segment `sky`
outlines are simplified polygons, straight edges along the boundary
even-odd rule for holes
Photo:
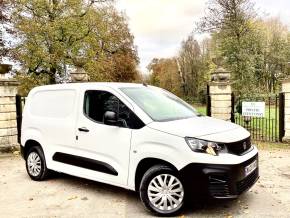
[[[153,58],[162,58],[171,57],[177,54],[182,40],[183,40],[193,31],[194,25],[204,14],[207,0],[116,0],[116,7],[121,11],[125,12],[128,18],[128,22],[132,33],[135,37],[135,43],[138,49],[138,53],[140,60],[139,69],[144,73],[148,73],[146,67]],[[256,8],[260,16],[267,17],[280,17],[283,23],[284,23],[290,27],[290,0],[253,0]],[[199,35],[195,37],[200,40],[203,35]]]

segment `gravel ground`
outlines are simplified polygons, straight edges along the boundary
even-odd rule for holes
[[[119,188],[87,180],[60,174],[46,181],[40,182],[35,182],[31,180],[26,173],[23,160],[18,155],[0,155],[0,217],[6,218],[11,217],[91,217],[148,217],[152,215],[144,209],[136,193]],[[253,188],[238,199],[230,201],[200,202],[193,205],[188,205],[184,210],[180,217],[228,217],[290,217],[290,149],[264,149],[260,151],[260,179]]]

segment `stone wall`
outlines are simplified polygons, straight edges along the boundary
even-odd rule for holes
[[[0,151],[6,151],[14,149],[18,144],[17,141],[17,132],[16,111],[15,96],[17,92],[17,88],[18,84],[17,81],[13,80],[1,79],[0,82]]]
[[[231,120],[231,99],[232,91],[230,82],[212,82],[209,84],[210,88],[209,93],[210,91],[211,105],[211,117],[212,117],[229,121]]]

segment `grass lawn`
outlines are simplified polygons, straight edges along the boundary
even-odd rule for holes
[[[193,105],[194,108],[200,113],[204,115],[206,115],[206,105]]]
[[[238,113],[235,113],[235,117],[236,123],[242,126],[251,132],[252,137],[255,139],[271,141],[277,141],[279,136],[279,110],[274,106],[269,107],[271,108],[267,107],[265,109],[265,117],[257,118],[259,117],[253,117],[248,120],[248,121]]]

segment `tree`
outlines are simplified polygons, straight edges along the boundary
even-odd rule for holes
[[[101,21],[102,25],[102,31],[103,31],[100,35],[99,42],[101,42],[100,52],[98,54],[98,59],[87,63],[85,67],[93,80],[97,81],[101,80],[110,81],[118,81],[122,82],[127,81],[127,82],[134,81],[138,78],[137,65],[139,61],[137,49],[134,45],[134,38],[130,31],[124,14],[120,14],[112,7],[107,7],[105,12],[103,16],[101,16],[104,20]]]
[[[138,61],[137,53],[133,41],[133,37],[128,28],[124,15],[117,12],[113,6],[107,3],[107,0],[91,0],[87,1],[79,0],[41,0],[37,1],[31,0],[18,0],[14,5],[12,16],[13,24],[19,36],[19,41],[13,52],[15,57],[22,65],[28,74],[46,74],[49,78],[49,83],[55,83],[66,79],[67,75],[67,69],[75,67],[81,67],[87,70],[90,76],[93,81],[108,80],[112,81],[125,80],[133,80],[137,73],[136,68]],[[126,71],[116,72],[120,70],[119,64],[121,60],[126,62]]]
[[[164,58],[160,59],[154,58],[147,67],[150,73],[151,73],[150,78],[150,84],[161,87],[174,93],[177,95],[182,96],[180,77],[178,73],[178,68],[177,63],[175,58]]]
[[[30,90],[35,87],[37,86],[44,85],[48,85],[49,83],[49,79],[47,74],[39,74],[41,75],[32,74],[28,75],[22,72],[18,72],[15,76],[15,77],[20,83],[17,90],[18,94],[19,94],[22,96],[27,96]]]
[[[225,58],[225,63],[232,72],[232,77],[235,82],[234,86],[237,92],[252,90],[255,87],[253,78],[255,71],[253,67],[252,67],[256,59],[256,52],[253,48],[252,40],[255,36],[255,21],[256,15],[253,4],[248,0],[210,0],[208,4],[207,13],[198,24],[198,30],[212,33],[214,40],[216,40],[216,45],[220,55]]]
[[[151,84],[164,88],[192,102],[197,100],[201,103],[205,101],[205,96],[206,84],[209,78],[209,74],[211,70],[210,49],[210,41],[206,39],[202,41],[201,46],[194,38],[192,34],[187,37],[187,39],[181,42],[181,47],[179,53],[176,57],[168,58],[154,58],[147,67],[150,72],[150,78],[149,80]]]
[[[199,45],[192,35],[190,35],[187,39],[181,43],[181,48],[178,56],[178,60],[180,67],[180,72],[183,83],[183,87],[184,95],[186,96],[190,95],[193,96],[197,96],[200,88],[201,82],[203,75],[201,75],[201,69],[202,63],[200,46]]]
[[[279,90],[278,82],[282,79],[289,75],[287,71],[287,63],[290,59],[290,42],[288,37],[290,33],[286,26],[282,24],[280,20],[276,18],[272,18],[265,21],[260,21],[261,29],[260,33],[262,38],[261,40],[262,44],[262,55],[258,80],[261,83],[260,86],[264,85],[264,90],[268,92],[274,92]]]
[[[0,0],[0,63],[2,59],[7,56],[9,49],[9,40],[5,37],[2,36],[5,34],[9,34],[13,33],[12,29],[10,25],[11,20],[10,17],[10,11],[9,9],[13,2],[13,0],[7,1],[9,0]]]

